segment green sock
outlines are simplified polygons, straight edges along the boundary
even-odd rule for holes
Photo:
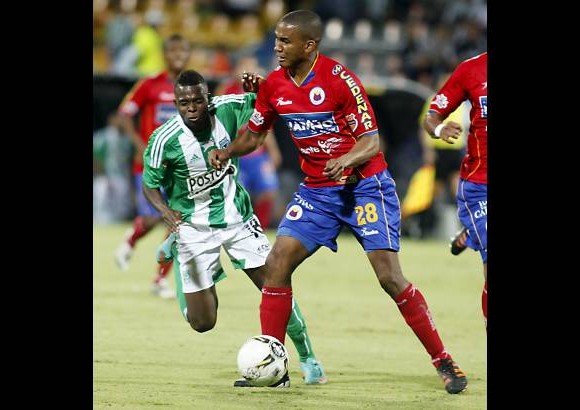
[[[304,362],[307,358],[311,358],[315,359],[315,355],[313,351],[309,336],[308,336],[306,324],[297,303],[293,297],[292,302],[292,309],[287,328],[287,333],[294,344],[299,354],[299,361]]]
[[[180,311],[184,317],[186,321],[188,321],[187,314],[187,307],[185,298],[184,294],[182,290],[182,284],[181,280],[180,267],[177,256],[177,251],[175,247],[172,247],[173,255],[174,255],[173,260],[173,269],[176,294],[178,300]]]

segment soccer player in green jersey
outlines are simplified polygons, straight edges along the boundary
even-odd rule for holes
[[[160,213],[175,240],[170,247],[174,260],[178,298],[182,313],[193,329],[200,333],[211,330],[216,324],[218,300],[215,284],[226,276],[220,261],[220,248],[224,247],[234,267],[243,270],[258,288],[262,289],[265,276],[265,261],[271,247],[252,208],[249,194],[237,180],[238,158],[231,160],[219,171],[208,162],[208,151],[229,145],[235,138],[240,127],[247,123],[253,111],[256,95],[252,93],[217,96],[210,99],[206,82],[200,74],[193,70],[186,70],[179,75],[174,86],[175,102],[178,113],[153,132],[144,153],[143,191],[146,198]],[[305,384],[325,384],[327,380],[324,370],[314,354],[303,317],[295,300],[286,331],[298,351]],[[287,374],[273,387],[289,387],[289,379]],[[233,386],[246,387],[250,385],[244,380],[237,380]],[[163,198],[160,188],[166,191],[167,203]]]

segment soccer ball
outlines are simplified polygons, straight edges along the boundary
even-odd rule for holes
[[[244,378],[251,384],[258,387],[269,386],[280,381],[288,370],[288,353],[285,347],[277,338],[266,335],[258,335],[250,338],[242,345],[238,353],[237,359],[237,363],[240,374]]]

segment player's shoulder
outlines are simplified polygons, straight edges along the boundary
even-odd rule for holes
[[[347,80],[352,79],[359,80],[355,73],[342,63],[327,56],[319,54],[317,71],[324,77],[322,81],[327,81],[331,82],[335,81],[339,81],[343,82]]]
[[[475,66],[486,65],[487,63],[487,51],[467,59],[463,61],[458,65],[458,69],[467,70],[468,70]]]
[[[213,96],[210,100],[210,110],[212,111],[219,112],[229,110],[241,105],[250,104],[254,102],[256,98],[256,93],[237,93],[235,94],[226,94],[217,96]]]

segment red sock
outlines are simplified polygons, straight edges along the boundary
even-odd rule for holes
[[[434,322],[429,311],[428,306],[422,294],[411,283],[409,286],[394,299],[398,307],[406,322],[411,328],[426,349],[432,359],[432,362],[436,368],[441,359],[452,358],[445,350],[444,346],[439,336]]]
[[[133,226],[133,232],[130,237],[129,236],[128,242],[131,247],[134,247],[137,240],[144,236],[144,235],[148,233],[148,231],[145,227],[144,220],[144,218],[140,216],[134,219]]]
[[[155,283],[159,283],[159,281],[167,276],[171,270],[172,264],[173,266],[173,261],[169,261],[165,263],[160,263],[158,267],[158,271],[157,275],[154,280]]]
[[[260,307],[260,317],[262,334],[273,336],[284,344],[287,324],[291,313],[292,305],[292,287],[286,288],[262,287],[262,297]]]
[[[487,281],[485,281],[482,293],[482,298],[481,296],[482,302],[482,309],[484,317],[484,321],[486,329],[487,332]]]
[[[255,204],[254,208],[254,212],[260,222],[261,226],[265,229],[269,227],[272,212],[273,208],[273,201],[270,199],[262,199]]]

